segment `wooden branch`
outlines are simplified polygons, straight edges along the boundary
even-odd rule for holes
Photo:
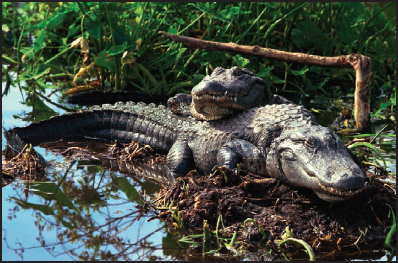
[[[370,112],[370,84],[372,79],[371,62],[369,57],[357,54],[352,54],[354,55],[350,55],[350,61],[351,65],[355,71],[356,82],[355,82],[354,105],[354,114],[356,122],[357,130],[361,132],[367,133],[371,133]]]
[[[167,33],[162,31],[158,33],[176,42],[180,42],[189,47],[200,48],[208,50],[215,50],[225,52],[244,54],[279,60],[287,62],[326,67],[339,67],[354,68],[356,78],[354,98],[354,113],[358,132],[371,132],[370,117],[370,104],[369,106],[370,94],[369,90],[372,76],[371,66],[369,57],[358,54],[345,55],[334,57],[327,57],[302,53],[288,52],[267,48],[263,48],[256,45],[252,46],[239,45],[235,43],[224,43],[209,41]]]

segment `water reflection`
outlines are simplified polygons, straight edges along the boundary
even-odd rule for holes
[[[2,189],[2,231],[3,235],[2,256],[3,260],[86,260],[97,259],[116,260],[169,259],[173,255],[178,255],[182,247],[173,240],[173,235],[168,234],[164,223],[158,220],[147,221],[156,214],[152,210],[148,210],[145,202],[159,190],[160,186],[152,182],[133,178],[89,163],[77,162],[72,165],[67,161],[48,152],[41,148],[36,147],[39,153],[43,155],[52,165],[47,170],[46,178],[41,182],[30,183],[18,180]],[[25,126],[33,120],[38,121],[41,117],[48,118],[47,114],[61,114],[66,111],[36,97],[32,97],[35,101],[27,100],[28,103],[15,103],[21,102],[21,95],[16,87],[12,87],[11,92],[6,96],[2,98],[2,127],[7,129],[17,126]],[[58,189],[55,195],[47,194],[55,189]],[[2,150],[6,142],[2,134]],[[41,107],[30,107],[30,102]]]
[[[53,257],[58,259],[68,257],[73,260],[142,260],[150,257],[163,258],[168,256],[162,253],[162,242],[173,243],[170,235],[165,237],[166,230],[163,222],[157,220],[147,221],[156,215],[147,202],[153,195],[153,189],[159,188],[154,183],[146,182],[124,176],[118,173],[104,170],[99,166],[87,166],[82,169],[77,163],[70,167],[62,167],[69,172],[65,174],[59,173],[61,167],[51,167],[48,172],[48,181],[38,182],[27,185],[22,181],[7,187],[9,206],[8,217],[3,224],[3,237],[7,248],[14,251],[21,260],[28,259],[34,259],[29,256],[25,258],[25,251],[43,249]],[[31,229],[24,235],[15,234],[14,229],[20,218],[30,213],[34,213],[32,218],[37,234]],[[26,236],[35,235],[36,245],[27,242]],[[56,193],[52,194],[58,186]],[[24,190],[29,187],[28,191]]]

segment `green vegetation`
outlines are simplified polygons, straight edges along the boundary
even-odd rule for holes
[[[302,240],[294,238],[288,238],[284,240],[278,245],[281,245],[286,242],[288,241],[292,241],[302,245],[306,250],[310,257],[310,261],[315,261],[315,255],[313,250],[309,244]]]
[[[392,226],[389,232],[388,233],[385,241],[385,245],[389,248],[394,251],[395,247],[391,244],[393,236],[396,234],[396,225],[395,214],[393,210],[390,205],[386,204],[389,206],[392,218]]]
[[[389,8],[394,3],[386,3],[381,7],[375,4],[368,8],[361,3],[295,3],[291,2],[273,3],[268,2],[260,3],[156,3],[131,3],[25,3],[18,9],[13,3],[2,2],[3,80],[14,85],[26,81],[27,85],[21,88],[28,93],[28,100],[47,89],[57,89],[62,93],[74,85],[59,81],[76,77],[76,84],[81,85],[100,80],[102,89],[132,89],[169,97],[178,92],[187,92],[216,66],[231,67],[235,65],[248,68],[266,80],[271,91],[280,93],[299,102],[313,103],[321,110],[331,109],[336,99],[353,92],[354,82],[353,71],[348,69],[311,67],[254,57],[221,53],[215,51],[195,50],[161,37],[157,32],[163,31],[221,42],[232,42],[248,45],[255,45],[289,51],[331,56],[359,53],[371,57],[373,70],[372,93],[372,118],[384,116],[391,119],[395,114],[395,72],[396,54],[395,17],[387,18],[383,11]],[[384,100],[375,99],[382,94],[386,94]],[[17,76],[10,78],[11,72],[18,72]],[[91,70],[83,70],[92,65]],[[52,85],[47,84],[52,79]]]
[[[203,222],[203,232],[200,234],[189,235],[185,235],[177,241],[179,242],[188,243],[192,247],[201,247],[202,245],[203,254],[210,254],[215,253],[225,248],[231,251],[235,251],[236,247],[241,244],[241,241],[237,241],[238,233],[235,231],[231,238],[229,233],[223,233],[220,229],[220,221],[223,226],[223,230],[225,229],[223,221],[221,213],[218,217],[216,230],[211,232],[208,224],[206,219]],[[215,249],[209,249],[209,245],[217,245]]]

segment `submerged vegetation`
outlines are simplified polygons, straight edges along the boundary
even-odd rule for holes
[[[266,81],[270,91],[285,97],[312,110],[323,125],[335,128],[358,156],[366,167],[371,167],[370,184],[375,177],[388,176],[395,179],[395,170],[391,171],[387,166],[395,165],[385,158],[385,153],[395,156],[396,132],[396,16],[387,10],[395,9],[395,2],[369,5],[358,2],[233,2],[198,2],[194,3],[172,2],[60,2],[52,3],[26,2],[20,6],[10,2],[2,2],[2,65],[3,97],[8,95],[11,89],[18,87],[22,95],[25,105],[31,107],[32,111],[15,117],[30,121],[39,121],[57,114],[47,103],[68,111],[77,109],[64,103],[69,95],[92,90],[138,91],[166,98],[178,93],[189,93],[192,88],[217,67],[229,68],[235,66],[247,68]],[[372,134],[357,134],[350,132],[353,127],[351,112],[355,78],[353,70],[344,68],[326,68],[288,63],[269,59],[190,48],[161,36],[159,31],[220,42],[265,47],[286,51],[326,56],[336,56],[358,53],[371,57],[373,76],[370,87]],[[178,241],[203,248],[203,254],[214,254],[222,248],[231,252],[242,246],[235,233],[223,236],[219,231],[223,222],[220,214],[216,229],[210,229],[209,223],[204,221],[200,233],[185,235]],[[114,177],[113,184],[124,192],[130,201],[135,200],[142,207],[148,204],[126,180]],[[171,201],[162,207],[170,213],[176,229],[183,229],[182,215]],[[291,236],[287,227],[285,239],[279,244],[298,242],[306,248],[312,260],[314,256],[309,245]],[[46,214],[54,214],[54,209],[24,202],[21,207],[36,209]],[[385,242],[390,248],[395,231],[395,216],[392,208],[390,217],[393,222]],[[60,184],[31,185],[32,189],[50,192],[59,188]],[[249,225],[255,226],[266,241],[264,230],[252,219],[248,218],[243,224],[244,229]],[[71,211],[77,209],[61,191],[56,198],[64,200]],[[69,228],[72,222],[63,221],[60,216],[60,222]],[[182,190],[188,192],[190,187],[187,183]],[[217,247],[205,245],[213,242]],[[53,99],[56,93],[61,100]],[[333,122],[337,115],[341,116]]]

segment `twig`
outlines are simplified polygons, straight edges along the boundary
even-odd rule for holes
[[[345,55],[333,57],[328,57],[295,52],[288,52],[267,48],[263,48],[256,45],[253,46],[239,45],[235,43],[224,43],[209,41],[177,35],[159,31],[160,34],[176,42],[180,42],[189,47],[200,48],[208,50],[213,50],[257,56],[293,63],[327,67],[339,67],[354,68],[356,79],[355,83],[354,104],[354,113],[358,132],[366,133],[371,131],[370,118],[370,104],[369,106],[370,93],[369,89],[372,76],[370,58],[366,56],[358,54]]]
[[[46,97],[42,94],[39,92],[36,93],[36,94],[43,99],[49,103],[55,106],[57,106],[57,107],[66,111],[69,112],[73,111],[73,110],[63,106],[60,104],[54,102],[50,99]]]

